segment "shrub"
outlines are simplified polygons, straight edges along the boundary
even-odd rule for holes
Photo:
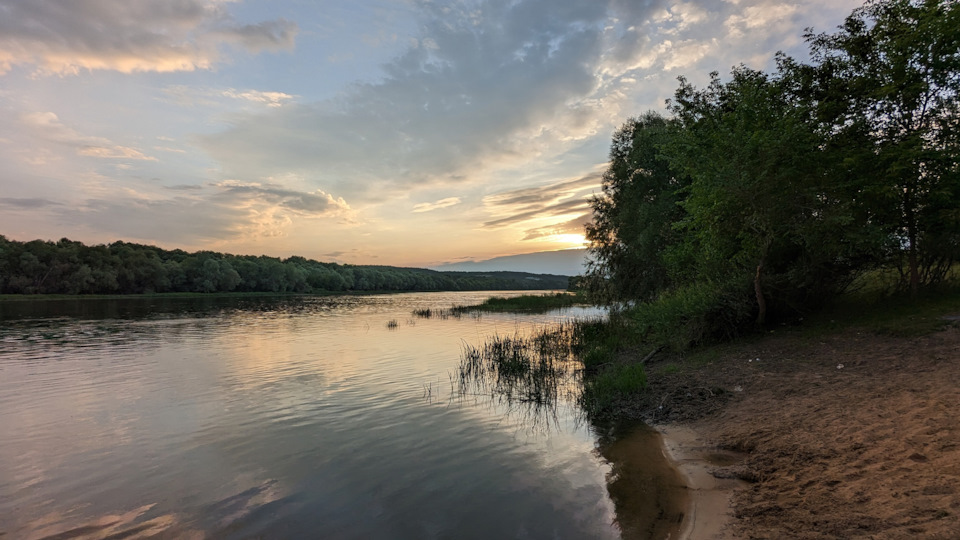
[[[655,301],[634,306],[625,315],[631,322],[637,333],[643,341],[665,345],[678,352],[702,343],[734,337],[750,324],[754,307],[749,300],[750,296],[744,292],[745,284],[733,283],[721,286],[704,283],[694,283],[666,293]]]

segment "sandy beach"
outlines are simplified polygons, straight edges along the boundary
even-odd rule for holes
[[[960,425],[955,419],[960,400],[960,330],[956,326],[924,337],[903,339],[854,329],[818,339],[787,333],[725,347],[720,356],[691,372],[666,376],[652,383],[645,416],[656,422],[664,441],[664,451],[684,477],[690,494],[680,537],[692,539],[739,538],[763,539],[786,538],[824,539],[833,538],[956,538],[960,529]]]

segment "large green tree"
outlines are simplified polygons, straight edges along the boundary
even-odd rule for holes
[[[957,165],[960,154],[960,107],[957,100],[960,89],[960,3],[954,0],[872,0],[853,12],[835,34],[807,34],[814,57],[814,94],[820,101],[821,120],[830,126],[832,135],[840,141],[864,140],[862,148],[849,148],[851,160],[861,172],[861,195],[874,206],[874,219],[883,224],[894,241],[896,260],[905,284],[915,292],[922,285],[940,280],[960,255],[960,215],[957,210],[960,182]]]
[[[774,76],[741,67],[734,70],[730,81],[724,84],[714,73],[710,86],[699,90],[682,80],[671,106],[679,129],[667,151],[674,165],[693,179],[683,201],[686,263],[696,268],[692,279],[750,283],[757,307],[757,323],[764,324],[771,298],[780,308],[801,309],[845,286],[861,264],[846,232],[857,225],[844,195],[832,181],[833,157],[824,151],[822,135],[813,119],[813,109],[792,91],[793,80],[781,73]]]
[[[664,258],[665,251],[680,239],[673,225],[684,216],[683,208],[678,205],[682,191],[688,183],[685,177],[677,175],[659,148],[671,137],[670,122],[652,111],[642,116],[630,119],[614,134],[610,152],[610,164],[603,177],[602,193],[592,200],[594,219],[586,228],[586,236],[590,243],[591,260],[587,276],[587,285],[594,294],[605,300],[650,300],[670,285],[671,279]]]

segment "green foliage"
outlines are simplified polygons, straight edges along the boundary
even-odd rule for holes
[[[820,115],[832,139],[842,142],[856,141],[865,150],[851,153],[852,166],[859,169],[862,192],[873,206],[873,218],[884,227],[888,235],[897,240],[890,253],[893,262],[901,271],[901,283],[916,292],[920,286],[941,281],[954,261],[960,259],[960,214],[957,210],[960,193],[960,133],[960,104],[960,3],[947,0],[873,0],[851,13],[837,34],[807,34],[816,64],[813,68],[812,94],[819,100]]]
[[[621,401],[628,399],[633,395],[640,393],[646,388],[647,382],[646,374],[643,366],[637,362],[632,364],[618,364],[602,371],[584,380],[582,392],[579,401],[582,407],[595,417],[611,413]]]
[[[594,370],[611,362],[614,358],[615,348],[608,345],[599,345],[591,348],[582,354],[581,359],[585,369]]]
[[[748,285],[733,283],[723,285],[701,282],[677,288],[665,294],[655,302],[638,304],[623,315],[631,321],[633,329],[642,340],[647,343],[667,346],[676,351],[683,351],[691,346],[735,337],[752,315],[752,306],[748,300],[750,295],[742,292]]]
[[[883,294],[884,290],[865,290],[843,296],[824,310],[805,321],[804,332],[812,337],[843,328],[857,328],[885,335],[901,337],[915,337],[941,330],[947,326],[960,324],[960,284],[942,284],[923,291],[915,297],[905,291],[893,295]]]
[[[471,306],[456,306],[450,310],[455,313],[461,313],[473,311],[506,312],[545,312],[550,310],[564,308],[585,303],[585,299],[581,294],[556,293],[540,295],[525,295],[514,297],[490,297],[480,304]],[[424,315],[429,319],[429,314]]]
[[[860,240],[870,237],[858,229],[870,225],[856,222],[850,196],[843,186],[830,181],[835,172],[833,156],[824,149],[809,105],[792,94],[789,74],[782,73],[775,77],[740,67],[734,70],[732,80],[724,85],[715,75],[709,87],[699,91],[683,82],[672,107],[679,127],[674,142],[666,151],[676,165],[694,178],[681,205],[687,210],[687,217],[680,226],[686,232],[684,246],[669,256],[685,266],[675,271],[696,280],[753,280],[752,292],[757,304],[757,321],[764,323],[769,309],[780,315],[801,312],[844,289],[866,265],[876,246]]]
[[[725,83],[714,73],[707,88],[698,89],[681,79],[667,119],[651,113],[629,121],[614,134],[602,195],[593,201],[594,223],[586,228],[594,263],[585,278],[589,291],[601,300],[625,307],[642,336],[677,349],[814,312],[866,274],[885,268],[897,268],[899,287],[917,289],[946,280],[960,254],[960,3],[948,0],[873,0],[853,12],[836,34],[807,34],[814,62],[808,66],[778,53],[775,74],[737,67]]]
[[[611,314],[607,320],[599,321],[581,321],[573,327],[571,342],[571,350],[579,356],[586,369],[591,370],[614,360],[619,352],[627,349],[637,344],[639,336],[630,325],[630,321],[616,312]]]
[[[661,290],[669,286],[670,278],[660,253],[678,241],[679,237],[672,226],[684,216],[683,208],[678,205],[681,190],[688,184],[686,177],[677,175],[659,148],[671,138],[671,123],[656,113],[649,112],[641,117],[628,120],[614,135],[610,153],[610,165],[603,178],[603,193],[593,199],[594,221],[586,226],[586,237],[591,243],[592,260],[582,282],[593,297],[608,301],[653,298]]]
[[[509,272],[439,272],[423,269],[376,266],[358,266],[319,262],[299,257],[284,259],[261,256],[241,256],[211,252],[186,253],[180,250],[167,251],[156,247],[121,242],[91,246],[65,239],[55,243],[37,240],[29,242],[11,241],[0,235],[0,294],[115,294],[255,292],[278,293],[315,293],[361,291],[505,290],[532,289],[564,289],[567,284],[567,277]]]

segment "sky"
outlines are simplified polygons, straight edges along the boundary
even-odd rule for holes
[[[649,110],[664,112],[680,75],[701,86],[712,70],[726,75],[735,64],[771,70],[776,50],[805,59],[804,28],[832,32],[860,1],[705,0],[684,2],[649,0],[0,0],[0,234],[15,240],[70,238],[92,244],[121,240],[175,248],[285,257],[293,255],[344,263],[422,266],[582,246],[591,195],[598,193],[613,131],[627,119]]]

